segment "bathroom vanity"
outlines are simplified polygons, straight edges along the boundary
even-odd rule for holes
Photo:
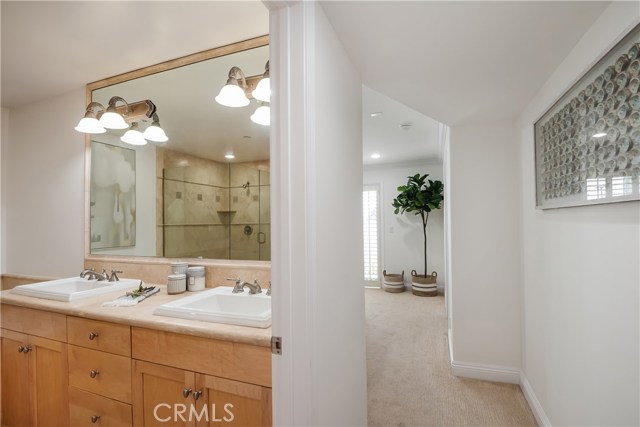
[[[257,90],[269,58],[268,35],[190,55],[88,84],[86,93],[87,109],[76,130],[85,133],[85,269],[121,271],[150,283],[166,283],[171,261],[177,259],[206,268],[204,280],[209,286],[228,283],[225,278],[246,278],[266,285],[270,279],[270,219],[269,126],[251,124],[250,115],[259,104],[257,97],[250,109],[229,108],[205,95],[208,87],[220,89],[232,71],[242,68]],[[29,290],[30,295],[1,291],[1,328],[2,426],[246,426],[271,426],[271,328],[257,328],[152,314],[159,306],[174,314],[203,305],[211,307],[216,297],[202,302],[188,301],[192,306],[170,305],[186,295],[168,295],[166,289],[133,307],[101,307],[102,303],[125,294],[122,289],[96,296],[100,284],[70,278],[52,288],[51,282]],[[160,126],[158,113],[169,132],[169,142],[148,137],[152,143],[132,146],[124,131]],[[126,126],[109,126],[97,133],[80,125],[84,119],[97,121],[115,111]],[[92,295],[81,299],[84,287]],[[251,84],[243,89],[253,97]]]
[[[118,297],[121,292],[70,302],[53,301],[13,294],[7,291],[1,292],[2,386],[2,426],[8,426],[195,426],[223,425],[234,426],[271,426],[271,330],[156,316],[151,313],[159,306],[176,300],[185,295],[168,295],[163,287],[160,293],[133,307],[101,307],[102,302]]]

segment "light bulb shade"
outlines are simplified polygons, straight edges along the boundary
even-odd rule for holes
[[[221,89],[219,94],[215,98],[216,102],[224,106],[231,107],[243,107],[248,105],[250,101],[246,96],[243,89],[242,89],[237,85],[231,84],[227,84]]]
[[[256,87],[252,92],[252,96],[256,99],[265,102],[270,102],[271,89],[270,88],[270,78],[266,77],[261,79],[258,83]]]
[[[251,115],[251,119],[254,123],[266,126],[270,125],[270,107],[263,105],[258,107],[255,112]]]
[[[160,143],[168,141],[168,138],[162,128],[156,125],[152,124],[144,131],[143,135],[144,139],[155,142],[160,142]]]
[[[101,126],[107,129],[125,129],[129,127],[129,126],[121,115],[115,112],[107,111],[100,118],[99,122]]]
[[[143,145],[148,144],[142,133],[138,130],[138,126],[135,122],[131,124],[131,129],[126,132],[120,139],[124,142],[133,145]]]
[[[78,124],[75,128],[76,131],[84,133],[94,134],[98,134],[105,133],[106,129],[100,125],[99,121],[94,117],[85,117],[80,120]]]

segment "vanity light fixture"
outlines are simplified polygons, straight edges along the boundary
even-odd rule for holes
[[[271,91],[270,87],[269,68],[269,60],[265,65],[265,70],[263,74],[246,78],[244,73],[239,67],[235,66],[230,69],[227,82],[215,98],[216,102],[224,106],[233,107],[243,107],[249,105],[250,101],[249,97],[254,98],[262,103],[251,116],[251,120],[255,123],[266,126],[270,125],[270,108],[267,104],[270,100]],[[255,85],[255,89],[249,93],[250,88]]]
[[[124,103],[126,108],[125,111],[124,116],[129,115],[130,111],[129,104],[122,98],[118,96],[115,96],[110,99],[108,106],[106,110],[102,115],[99,120],[101,126],[107,129],[125,129],[129,127],[124,118],[123,115],[119,114],[116,109],[116,104],[119,100]]]
[[[139,131],[137,122],[132,122],[130,129],[119,139],[122,141],[129,144],[134,145],[147,145],[147,140],[143,136],[143,134]]]
[[[235,159],[235,155],[232,153],[228,153],[224,155],[225,158],[230,160]]]
[[[247,86],[244,74],[240,68],[234,65],[229,71],[227,83],[223,87],[215,98],[216,102],[227,107],[243,107],[249,104],[249,100],[246,96],[244,90]]]
[[[370,157],[373,159],[380,159],[381,157],[382,156],[378,153],[372,153]]]
[[[266,102],[270,102],[271,89],[270,89],[269,66],[269,61],[267,61],[265,65],[265,71],[261,79],[258,83],[256,87],[252,92],[252,96],[256,99],[260,101]]]
[[[270,107],[263,101],[262,105],[257,108],[255,112],[251,115],[250,119],[255,123],[265,126],[270,126]]]
[[[103,105],[97,102],[91,102],[87,107],[85,115],[74,129],[80,132],[92,134],[103,133],[108,129],[125,129],[130,128],[120,139],[124,142],[135,145],[143,145],[150,141],[160,143],[168,142],[168,137],[160,125],[159,118],[155,104],[149,100],[145,100],[132,103],[128,103],[122,98],[114,95],[109,102],[109,106],[106,110]],[[138,122],[147,120],[152,117],[152,123],[145,130],[144,134],[140,132]],[[123,106],[115,106],[119,102],[123,103]]]
[[[98,134],[105,133],[106,129],[100,124],[98,118],[97,120],[97,115],[102,113],[106,110],[102,104],[96,102],[92,102],[87,106],[85,115],[79,122],[75,129],[79,132],[87,133],[92,134]],[[96,108],[99,108],[99,111],[95,111]]]
[[[162,128],[161,128],[158,115],[155,112],[153,115],[153,121],[151,125],[147,127],[147,128],[142,135],[145,139],[150,141],[162,143],[168,141],[166,134]]]

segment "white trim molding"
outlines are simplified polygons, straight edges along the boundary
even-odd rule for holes
[[[516,368],[472,363],[462,362],[458,362],[452,359],[451,364],[451,373],[456,376],[505,383],[520,384],[520,370]]]
[[[528,381],[525,375],[521,371],[520,376],[520,385],[524,395],[535,418],[539,426],[547,426],[551,427],[551,423],[545,412],[534,391],[532,387]]]
[[[457,362],[453,360],[452,349],[450,345],[451,369],[452,375],[459,377],[514,384],[519,385],[530,408],[539,426],[547,427],[551,427],[552,425],[525,374],[518,369],[514,368],[490,365],[486,365],[473,363]],[[449,337],[452,332],[449,329]]]

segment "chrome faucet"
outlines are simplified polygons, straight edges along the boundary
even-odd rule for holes
[[[111,270],[111,274],[108,279],[109,282],[119,281],[120,280],[117,274],[122,274],[123,272],[124,271],[116,270]]]
[[[269,286],[267,292],[266,290],[266,295],[269,296],[271,296],[271,281],[269,281]]]
[[[79,275],[80,278],[84,278],[88,275],[92,273],[95,273],[95,270],[91,268],[87,269],[84,269]]]
[[[247,287],[249,288],[249,294],[253,295],[254,294],[258,294],[262,292],[262,290],[256,279],[253,283],[246,282],[240,279],[227,278],[227,280],[234,281],[235,285],[231,293],[240,293],[244,292],[244,288]]]
[[[97,273],[94,269],[90,268],[91,269],[86,269],[81,272],[80,275],[81,278],[86,278],[87,280],[91,280],[96,279],[99,281],[106,281],[110,279],[108,274],[104,268],[102,273]]]

